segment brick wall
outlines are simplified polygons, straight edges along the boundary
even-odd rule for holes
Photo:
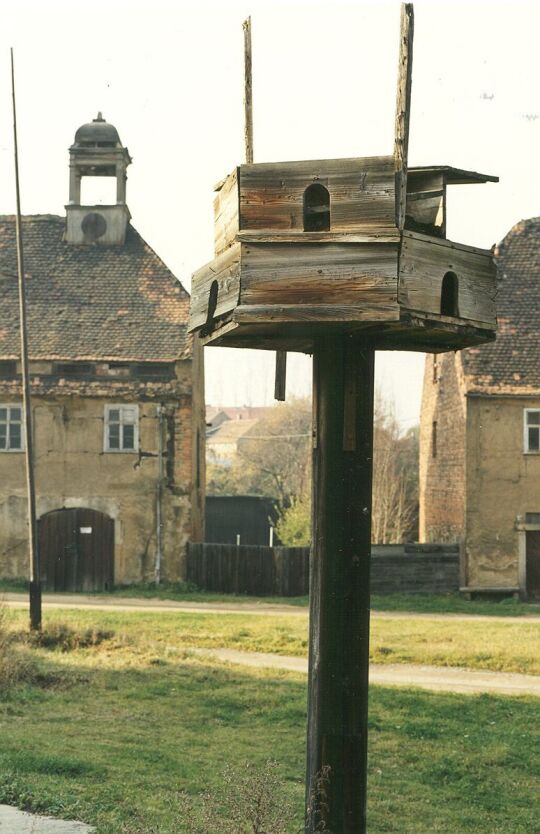
[[[446,353],[435,356],[426,355],[420,430],[420,487],[419,491],[420,509],[420,542],[456,541],[464,535],[465,493],[465,437],[466,403],[462,382],[460,354]]]

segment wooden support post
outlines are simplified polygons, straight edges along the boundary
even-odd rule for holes
[[[407,179],[408,155],[411,98],[414,22],[413,4],[401,4],[400,40],[395,125],[395,139],[394,152],[396,175],[396,225],[403,230],[405,220]]]
[[[323,819],[332,834],[366,834],[367,730],[370,586],[374,357],[373,349],[355,346],[345,337],[334,337],[318,344],[314,352],[314,420],[312,537],[310,596],[309,692],[306,797],[306,834],[314,834]],[[329,769],[325,801],[312,803],[312,790],[318,776],[325,768]]]

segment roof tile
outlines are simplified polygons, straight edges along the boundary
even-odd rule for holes
[[[51,215],[24,216],[22,226],[27,296],[27,311],[30,357],[36,359],[172,361],[191,354],[191,341],[188,335],[189,295],[157,255],[132,226],[128,226],[125,245],[119,246],[94,244],[72,245],[64,242],[65,218]],[[14,216],[0,216],[0,358],[15,358],[20,354],[15,221]]]

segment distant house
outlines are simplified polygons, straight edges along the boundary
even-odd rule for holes
[[[204,507],[204,408],[202,354],[187,333],[189,297],[185,289],[131,224],[125,197],[126,166],[132,161],[115,128],[100,116],[78,129],[70,153],[70,194],[65,217],[46,215],[24,217],[22,224],[27,282],[28,324],[40,547],[45,588],[90,590],[160,577],[176,580],[184,575],[186,542],[202,538]],[[19,339],[15,218],[0,217],[0,576],[28,576],[27,517]],[[81,178],[88,176],[108,176],[116,179],[116,202],[112,205],[82,205]]]
[[[495,252],[498,269],[497,311],[499,328],[496,343],[426,358],[420,436],[420,540],[425,542],[442,540],[463,541],[462,586],[468,592],[505,592],[534,598],[540,594],[540,217],[519,222],[511,229]]]
[[[227,420],[220,424],[207,438],[207,462],[219,465],[230,466],[238,452],[239,445],[246,436],[254,429],[258,422],[257,420]]]
[[[252,433],[260,419],[267,415],[272,409],[264,406],[256,407],[219,407],[208,406],[206,410],[206,439],[207,459],[208,463],[226,466],[231,465],[237,453],[242,440]]]

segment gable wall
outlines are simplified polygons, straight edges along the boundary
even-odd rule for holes
[[[461,389],[459,357],[454,353],[444,353],[435,357],[437,364],[437,381],[434,381],[433,367],[434,357],[430,355],[426,356],[420,429],[420,524],[419,537],[421,542],[457,541],[464,535],[465,515],[465,400]],[[437,448],[435,458],[433,454],[433,421],[437,423]]]
[[[520,516],[525,521],[525,513],[540,513],[540,454],[523,454],[523,409],[528,408],[540,408],[540,397],[500,397],[492,396],[468,396],[467,439],[467,583],[474,587],[519,587],[519,534],[517,528]]]

